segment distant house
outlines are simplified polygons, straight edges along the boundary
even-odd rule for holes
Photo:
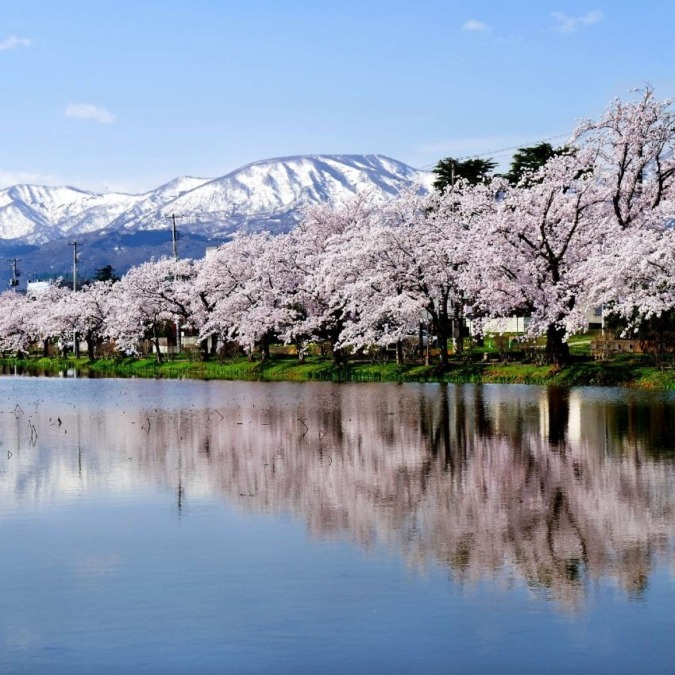
[[[46,280],[42,281],[27,281],[26,295],[30,297],[36,297],[48,291],[54,282],[51,280]]]
[[[513,316],[511,317],[506,317],[486,319],[481,322],[481,332],[484,334],[520,334],[525,333],[530,321],[530,316],[521,317]],[[471,320],[467,320],[467,325],[471,334],[475,335],[477,332],[474,325],[476,322]]]
[[[624,339],[602,338],[591,341],[591,352],[594,357],[599,360],[603,360],[615,354],[622,353],[629,353],[639,354],[643,353],[642,345],[639,339]]]
[[[505,317],[488,319],[482,320],[482,334],[524,334],[527,330],[530,320],[530,316],[511,316]],[[598,330],[604,328],[604,311],[602,306],[588,308],[584,314],[590,330]],[[467,325],[472,335],[476,334],[473,321],[467,319]]]
[[[585,313],[585,317],[589,325],[589,329],[600,329],[604,328],[604,308],[601,306],[591,308],[587,309]]]

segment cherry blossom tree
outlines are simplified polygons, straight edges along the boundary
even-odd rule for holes
[[[629,331],[675,310],[675,290],[672,275],[675,258],[675,111],[669,100],[658,101],[650,86],[628,101],[615,100],[599,121],[583,120],[566,149],[552,155],[543,167],[525,172],[515,186],[498,177],[479,181],[453,180],[442,193],[425,196],[413,190],[384,205],[363,194],[341,205],[324,204],[309,209],[298,227],[286,235],[240,234],[203,261],[165,259],[133,267],[118,284],[94,283],[75,294],[55,286],[39,297],[0,294],[0,347],[19,354],[38,341],[46,352],[51,341],[78,332],[86,338],[89,357],[94,358],[96,343],[109,336],[121,347],[134,345],[140,337],[150,337],[160,360],[159,337],[179,324],[198,331],[204,347],[208,339],[234,340],[251,353],[255,344],[266,359],[273,339],[298,345],[300,355],[306,342],[330,343],[335,364],[343,364],[348,350],[397,344],[397,359],[402,360],[402,341],[417,330],[420,320],[429,320],[438,339],[442,364],[447,364],[449,338],[461,350],[464,306],[470,305],[478,316],[501,317],[526,311],[531,317],[528,334],[546,337],[546,360],[563,365],[569,360],[567,336],[586,327],[585,310],[598,303],[623,320]]]
[[[94,360],[96,356],[96,346],[107,337],[109,329],[109,322],[113,311],[112,292],[113,281],[96,281],[84,286],[75,293],[71,293],[65,296],[62,303],[62,316],[69,321],[76,332],[83,337],[87,345],[87,352],[89,360]]]
[[[24,295],[13,292],[0,293],[0,349],[22,356],[33,346],[40,345],[43,355],[47,356],[50,343],[55,339],[65,335],[66,330],[57,309],[70,291],[56,283],[39,293]]]
[[[383,237],[383,228],[381,224],[368,220],[351,226],[342,233],[332,238],[328,245],[319,269],[319,276],[330,277],[347,319],[343,324],[337,345],[338,349],[350,348],[367,349],[372,347],[383,348],[393,342],[397,343],[397,360],[402,360],[401,345],[404,338],[415,331],[423,310],[420,305],[411,310],[411,299],[381,265],[381,256],[386,247]]]
[[[578,273],[580,264],[595,253],[597,244],[604,231],[607,219],[603,209],[604,195],[601,184],[594,173],[593,153],[573,152],[553,158],[535,174],[519,185],[512,188],[498,182],[491,187],[500,193],[494,209],[471,233],[474,261],[468,276],[468,284],[477,305],[491,316],[507,316],[515,312],[526,310],[532,315],[528,330],[531,335],[546,335],[546,360],[563,365],[569,360],[569,349],[566,343],[566,335],[585,327],[583,313],[585,306],[585,279]]]
[[[582,273],[586,275],[595,301],[608,307],[625,322],[629,330],[635,330],[640,322],[658,316],[675,307],[675,230],[665,228],[658,230],[628,231],[603,254],[588,261],[582,266]]]
[[[32,327],[32,333],[33,341],[41,343],[43,354],[47,356],[49,345],[53,340],[59,340],[64,349],[67,342],[73,340],[73,333],[77,319],[76,313],[71,313],[71,316],[66,319],[60,311],[65,301],[73,293],[70,289],[61,285],[59,279],[57,282],[51,285],[46,289],[34,295],[26,295],[28,318],[28,325]]]
[[[442,363],[447,363],[447,344],[453,324],[459,328],[459,315],[463,294],[459,284],[459,273],[465,259],[460,233],[462,228],[461,218],[452,210],[457,194],[453,186],[443,194],[429,197],[411,192],[383,207],[370,220],[349,228],[332,242],[324,267],[342,271],[341,292],[353,321],[346,323],[341,334],[341,343],[357,345],[397,343],[397,360],[402,360],[401,339],[416,333],[420,320],[429,315],[438,336]]]
[[[0,295],[0,351],[9,352],[20,356],[28,352],[29,346],[35,340],[33,314],[27,298],[12,291],[6,291]]]
[[[158,362],[162,360],[159,339],[167,324],[179,321],[190,323],[192,315],[192,279],[194,275],[194,266],[191,260],[175,260],[167,258],[156,262],[145,263],[131,269],[112,287],[111,294],[112,308],[109,315],[107,332],[121,348],[133,348],[141,337],[148,336],[156,352]]]
[[[675,118],[670,101],[657,101],[651,88],[647,88],[636,102],[614,101],[605,115],[597,122],[586,120],[575,131],[571,151],[551,160],[535,174],[527,174],[514,189],[504,186],[494,214],[474,230],[472,250],[474,254],[473,277],[467,281],[481,308],[491,316],[503,316],[518,310],[527,310],[533,317],[528,329],[531,335],[547,335],[547,360],[563,364],[569,359],[566,335],[586,327],[582,311],[603,301],[624,317],[652,314],[655,301],[663,311],[669,301],[656,259],[664,255],[660,248],[670,237],[664,233],[648,237],[642,230],[662,230],[674,216],[673,195],[675,188]],[[651,273],[645,277],[645,264]],[[637,256],[645,256],[640,265]]]
[[[598,121],[584,120],[578,127],[573,136],[573,143],[594,156],[596,179],[601,181],[607,192],[606,197],[611,206],[617,225],[622,229],[641,226],[653,226],[655,222],[663,224],[661,209],[665,208],[672,218],[672,205],[668,205],[675,195],[675,112],[671,99],[657,100],[652,87],[648,86],[641,92],[638,101],[614,100],[607,111]]]
[[[327,342],[331,345],[334,364],[340,365],[344,364],[346,356],[340,343],[341,334],[350,319],[347,297],[342,292],[347,271],[332,262],[333,243],[350,229],[371,222],[375,213],[375,206],[363,195],[338,206],[324,204],[309,209],[301,223],[287,236],[285,253],[280,266],[284,273],[286,302],[297,311],[297,319],[286,333],[286,340],[298,343],[308,340]]]
[[[283,290],[283,271],[279,252],[284,249],[285,236],[272,237],[268,232],[248,235],[241,234],[221,246],[205,260],[199,271],[194,292],[201,306],[199,312],[200,334],[203,339],[213,336],[235,340],[252,354],[252,347],[257,344],[264,358],[268,358],[270,343],[274,337],[282,335],[292,322],[296,312],[289,303]]]
[[[599,242],[597,253],[581,266],[580,272],[588,281],[589,292],[595,304],[602,304],[607,312],[620,317],[629,332],[637,331],[641,322],[654,320],[675,308],[672,277],[674,236],[671,225],[675,220],[675,113],[671,99],[657,100],[652,87],[647,87],[635,101],[614,101],[605,115],[598,122],[584,121],[574,135],[582,148],[592,148],[597,155],[598,174],[606,192],[606,201],[610,205],[615,230]]]

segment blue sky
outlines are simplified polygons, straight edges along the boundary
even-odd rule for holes
[[[663,98],[675,95],[675,75],[670,51],[675,5],[664,0],[627,1],[435,0],[314,0],[1,0],[0,5],[0,79],[2,86],[0,157],[0,187],[19,182],[66,184],[92,189],[148,190],[179,175],[216,177],[258,159],[304,153],[381,153],[419,167],[433,165],[439,158],[488,152],[572,131],[579,117],[600,115],[611,99],[649,81]]]

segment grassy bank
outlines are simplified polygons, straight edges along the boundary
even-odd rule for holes
[[[1,359],[0,363],[6,373],[16,372],[42,374],[56,374],[75,369],[82,375],[124,377],[287,381],[412,382],[549,384],[564,386],[625,386],[658,389],[675,389],[675,375],[673,371],[662,372],[650,365],[645,358],[634,356],[623,356],[608,362],[597,362],[583,357],[561,370],[552,366],[516,363],[451,362],[447,368],[414,364],[398,365],[394,363],[352,363],[337,369],[329,360],[311,359],[302,364],[291,358],[277,358],[264,362],[250,362],[243,358],[224,363],[191,361],[179,359],[158,364],[154,358],[102,359],[98,360],[41,358],[19,359]]]

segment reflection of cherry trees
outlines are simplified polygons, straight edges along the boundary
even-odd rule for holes
[[[675,406],[664,401],[650,402],[630,393],[618,404],[575,391],[469,386],[307,386],[225,383],[211,399],[187,398],[184,405],[140,407],[131,401],[94,400],[79,411],[42,403],[37,411],[24,404],[24,415],[0,415],[0,432],[7,446],[14,437],[17,459],[0,477],[2,503],[19,508],[27,502],[59,501],[82,491],[133,491],[150,483],[174,491],[177,508],[188,508],[196,501],[221,496],[250,512],[287,512],[302,517],[315,537],[348,536],[365,549],[380,543],[401,554],[412,567],[440,564],[460,583],[472,583],[484,578],[522,582],[572,607],[582,601],[590,582],[609,578],[631,595],[642,593],[658,560],[670,553],[675,520],[674,465],[667,448],[675,442]],[[30,448],[28,416],[39,434],[36,446]]]

